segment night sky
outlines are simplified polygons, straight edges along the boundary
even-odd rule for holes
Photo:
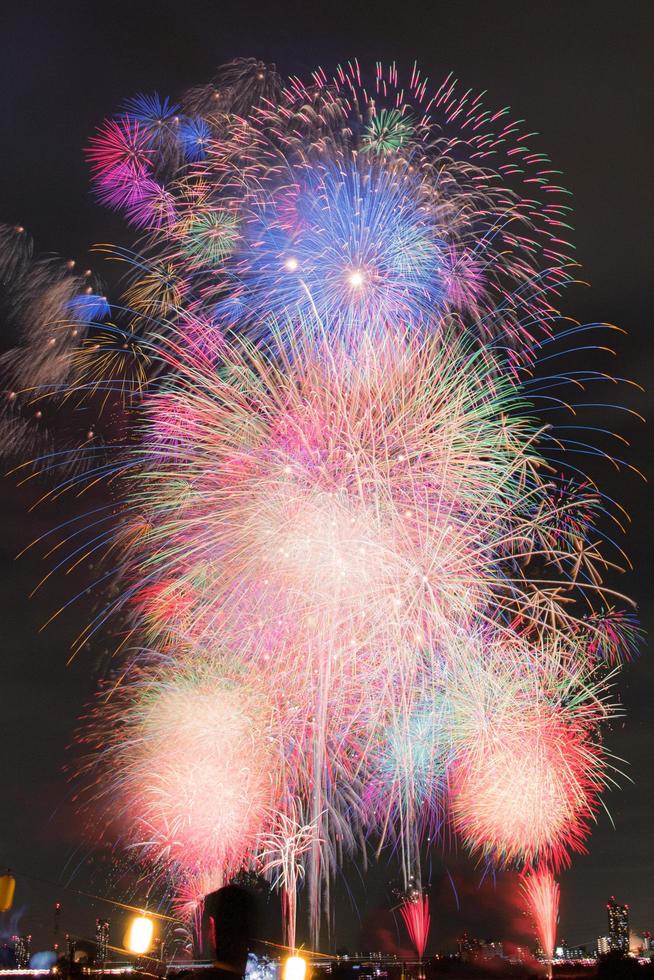
[[[282,73],[305,74],[318,64],[330,69],[347,58],[411,65],[415,59],[436,83],[451,69],[468,86],[488,90],[489,105],[509,105],[535,129],[574,196],[577,254],[591,288],[572,288],[561,303],[566,313],[583,321],[610,320],[628,332],[617,340],[619,358],[612,369],[650,389],[645,395],[623,389],[606,395],[651,417],[653,348],[651,289],[652,251],[652,47],[654,7],[648,0],[517,2],[399,2],[395,4],[335,0],[255,3],[220,0],[77,2],[17,0],[4,4],[0,37],[0,221],[25,225],[40,252],[56,252],[105,272],[86,252],[94,242],[130,243],[123,221],[92,202],[82,150],[95,126],[127,96],[143,91],[177,96],[184,88],[209,80],[216,65],[241,55],[275,62]],[[32,877],[19,879],[14,918],[0,915],[0,933],[33,931],[37,947],[51,944],[53,901],[63,902],[62,929],[90,935],[96,914],[117,920],[111,908],[75,895],[73,888],[121,899],[107,853],[97,854],[74,811],[64,769],[77,718],[105,665],[101,642],[67,667],[70,643],[81,626],[92,595],[42,633],[39,628],[57,608],[90,582],[85,573],[54,579],[31,601],[27,596],[44,572],[39,559],[14,555],[76,503],[27,513],[35,494],[9,478],[1,482],[0,606],[2,782],[0,812],[0,863]],[[654,660],[646,652],[621,675],[620,690],[627,715],[606,737],[611,752],[629,762],[623,788],[605,798],[616,828],[603,814],[583,856],[563,875],[560,931],[571,943],[590,942],[606,931],[604,904],[611,894],[631,904],[633,928],[654,930],[654,780],[653,751]],[[433,853],[433,947],[465,929],[480,936],[518,935],[510,880],[479,885],[480,871],[461,855]],[[637,571],[617,584],[637,599],[645,629],[652,629],[652,512],[647,485],[631,474],[617,474],[608,464],[597,472],[604,489],[627,507],[633,521],[626,545]],[[348,871],[354,910],[343,883],[339,888],[335,946],[375,947],[389,922],[381,910],[394,868],[385,864],[366,872],[367,900],[358,872]],[[650,433],[623,414],[610,420],[633,445],[624,453],[646,474],[651,473]]]

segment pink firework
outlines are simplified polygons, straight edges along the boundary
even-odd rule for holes
[[[525,878],[522,886],[529,910],[533,918],[537,935],[546,959],[551,961],[554,951],[560,892],[559,886],[551,871],[544,869],[539,869]],[[548,975],[551,976],[551,963]]]
[[[453,711],[455,738],[458,749],[448,775],[452,817],[455,828],[470,849],[506,867],[520,861],[528,865],[545,858],[555,869],[569,864],[571,852],[584,852],[584,842],[596,813],[600,791],[612,781],[610,760],[598,737],[599,724],[616,712],[607,699],[605,686],[570,664],[573,647],[559,641],[532,649],[529,643],[511,652],[507,637],[495,642],[486,637],[477,651],[469,642],[467,661],[461,658],[450,679],[448,695]],[[538,674],[532,669],[537,657],[539,665]]]
[[[480,736],[480,742],[454,763],[450,777],[453,817],[456,828],[470,847],[505,865],[524,859],[529,861],[545,854],[557,867],[569,864],[569,851],[584,852],[584,842],[598,805],[598,797],[605,779],[602,750],[582,727],[569,721],[563,713],[544,706],[526,707],[521,719],[503,720]]]
[[[105,774],[96,785],[97,796],[112,795],[112,817],[122,818],[124,839],[147,863],[161,870],[164,866],[175,868],[178,904],[188,911],[208,892],[220,886],[250,858],[259,835],[267,829],[275,782],[276,760],[270,732],[271,707],[261,689],[245,682],[218,657],[172,666],[169,660],[149,656],[143,666],[132,670],[131,679],[110,696],[94,714],[85,741],[99,740],[104,746],[99,767]],[[114,807],[114,791],[120,791],[124,807]]]
[[[399,908],[410,938],[416,950],[419,960],[423,957],[427,942],[430,925],[429,900],[427,895],[411,892]]]
[[[125,116],[118,120],[107,120],[95,136],[90,140],[87,155],[94,177],[99,180],[106,178],[110,174],[120,174],[124,180],[125,174],[124,168],[128,168],[134,176],[144,176],[149,172],[152,155],[147,134],[136,120],[132,120]]]

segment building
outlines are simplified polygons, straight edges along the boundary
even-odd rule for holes
[[[504,952],[503,943],[498,941],[488,940],[480,944],[480,952],[482,960],[488,960],[497,957],[504,958]]]
[[[565,960],[577,960],[584,959],[588,956],[588,952],[585,946],[580,945],[576,946],[572,946],[562,939],[560,945],[555,948],[555,958]],[[598,940],[598,944],[607,938],[602,936],[602,940]]]
[[[629,913],[629,906],[618,904],[613,895],[607,904],[608,922],[608,930],[611,950],[628,954],[630,946]]]
[[[464,932],[457,940],[457,946],[459,955],[472,952],[475,947],[479,945],[478,941],[468,936],[467,932]]]
[[[96,963],[105,963],[108,955],[109,937],[109,921],[98,918],[96,921]]]
[[[71,934],[66,934],[65,939],[65,954],[70,963],[74,961],[76,942],[74,938],[69,935]]]
[[[601,956],[605,955],[610,952],[611,948],[609,936],[603,936],[598,938],[597,943],[597,955]]]
[[[470,960],[479,957],[482,944],[478,939],[469,936],[465,931],[462,936],[457,939],[458,952],[461,958],[465,960]]]
[[[17,969],[24,969],[28,968],[31,956],[31,947],[32,935],[14,936],[14,952]]]
[[[643,931],[643,953],[650,953],[654,951],[654,942],[653,937],[651,931]]]
[[[490,940],[484,941],[470,937],[465,933],[456,940],[460,957],[464,960],[471,961],[487,960],[497,957],[504,957],[503,943]]]

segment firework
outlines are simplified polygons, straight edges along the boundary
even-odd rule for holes
[[[281,86],[281,80],[274,64],[268,64],[253,58],[238,58],[220,67],[210,84],[192,89],[185,93],[182,99],[183,106],[188,115],[208,117],[214,129],[218,128],[227,115],[235,115],[241,118],[245,117],[257,106],[262,103],[274,103],[277,99]]]
[[[50,433],[56,429],[60,432],[62,446],[82,447],[89,439],[84,435],[93,424],[93,414],[82,410],[74,420],[69,406],[70,396],[77,383],[75,361],[92,325],[104,320],[109,312],[107,298],[99,293],[99,283],[89,270],[77,272],[74,261],[34,256],[33,243],[23,228],[1,227],[0,232],[0,307],[3,319],[2,350],[0,354],[0,417],[2,424],[0,447],[3,454],[18,459],[44,455],[51,446]]]
[[[193,300],[218,311],[231,328],[255,337],[269,335],[269,315],[292,331],[310,323],[309,312],[351,340],[373,318],[380,329],[436,330],[455,325],[476,330],[483,339],[498,335],[529,343],[539,327],[548,331],[556,313],[551,304],[573,267],[561,235],[566,227],[567,208],[546,156],[528,149],[521,122],[506,119],[506,111],[492,113],[470,91],[459,94],[451,77],[431,93],[416,69],[402,83],[396,70],[378,71],[367,85],[357,64],[340,71],[331,80],[318,71],[308,83],[296,79],[282,89],[274,69],[253,61],[221,69],[215,84],[182,97],[184,112],[157,96],[140,96],[126,103],[121,114],[103,125],[88,151],[98,195],[108,205],[125,211],[131,224],[154,231],[157,252],[175,261],[181,276],[189,279]],[[206,262],[200,266],[185,249],[185,241],[221,239],[224,224],[230,229],[229,248],[201,250]],[[175,140],[181,167],[170,166]]]
[[[43,536],[60,569],[106,554],[99,581],[113,581],[116,595],[83,630],[80,646],[114,617],[126,659],[94,709],[82,736],[93,748],[84,774],[100,774],[97,793],[119,817],[120,832],[143,867],[171,883],[178,906],[195,918],[203,895],[244,871],[263,872],[282,894],[286,941],[295,947],[298,888],[306,887],[313,944],[343,858],[391,848],[399,855],[405,889],[419,881],[424,841],[458,836],[470,851],[496,867],[534,867],[529,899],[553,910],[554,872],[580,851],[615,771],[601,729],[617,712],[610,695],[614,667],[634,653],[638,626],[601,577],[621,561],[600,539],[609,504],[583,474],[562,471],[557,453],[577,445],[540,422],[533,404],[557,379],[534,380],[529,369],[558,322],[554,303],[573,270],[565,243],[567,208],[550,163],[507,109],[495,113],[449,78],[433,91],[415,68],[403,82],[394,66],[365,79],[357,64],[283,85],[274,67],[246,59],[220,69],[214,81],[173,101],[139,94],[102,126],[87,150],[96,195],[145,234],[136,251],[111,250],[127,272],[120,303],[109,306],[98,286],[36,263],[22,232],[0,234],[21,311],[39,294],[38,340],[60,320],[64,338],[57,358],[42,344],[23,378],[30,349],[21,341],[7,406],[18,419],[27,388],[113,420],[111,451],[99,448],[83,474],[64,472],[55,493],[111,481],[112,507],[71,521],[57,542]],[[400,909],[420,957],[430,928],[428,898],[417,885]],[[68,462],[63,451],[43,466],[56,474]]]
[[[529,874],[523,882],[523,889],[528,906],[534,921],[537,935],[546,960],[550,961],[548,968],[548,976],[551,976],[551,962],[554,952],[559,902],[559,886],[551,872],[546,869],[540,869]]]
[[[601,790],[612,783],[614,771],[597,735],[602,722],[616,714],[607,692],[608,679],[595,676],[572,658],[574,647],[562,650],[558,636],[554,648],[535,649],[521,640],[522,654],[511,653],[505,636],[498,644],[486,642],[480,647],[469,646],[467,659],[460,658],[450,682],[450,696],[456,718],[455,730],[462,749],[449,770],[452,815],[456,828],[470,847],[503,866],[546,860],[556,867],[569,863],[571,851],[581,851],[590,826],[594,820]]]
[[[429,901],[427,895],[412,891],[406,898],[399,908],[410,938],[416,950],[419,960],[423,957],[428,938],[430,924]]]
[[[271,709],[258,685],[256,691],[223,666],[218,656],[197,663],[189,662],[183,666],[154,657],[131,672],[130,680],[112,694],[94,714],[92,734],[102,739],[102,756],[93,762],[103,770],[97,789],[123,801],[121,814],[126,842],[155,869],[174,868],[189,905],[226,882],[243,864],[268,824],[274,791],[276,761],[272,736]]]
[[[270,701],[279,733],[277,790],[270,802],[278,857],[255,834],[239,854],[240,862],[254,866],[263,847],[268,868],[280,866],[293,935],[296,885],[306,879],[316,935],[323,891],[344,853],[360,851],[366,834],[397,847],[407,879],[416,869],[424,836],[438,836],[449,808],[455,828],[470,847],[505,865],[543,856],[565,864],[569,850],[579,849],[610,771],[595,733],[609,713],[600,682],[574,667],[574,642],[588,622],[562,602],[538,609],[533,601],[528,562],[561,506],[548,481],[539,478],[538,431],[523,414],[521,396],[491,354],[459,341],[371,336],[352,351],[327,337],[295,348],[286,362],[246,343],[221,340],[219,365],[185,338],[160,339],[159,355],[176,374],[147,396],[142,445],[127,456],[127,493],[121,537],[127,546],[118,607],[130,614],[148,645],[184,659],[215,647],[215,637]],[[578,552],[565,534],[548,548],[561,573],[551,586],[573,594],[577,583],[566,575]],[[288,851],[278,830],[290,822],[303,829],[303,844]],[[559,624],[552,640],[550,618],[554,610]],[[215,858],[221,881],[229,866]]]
[[[441,239],[446,219],[445,210],[427,199],[423,186],[411,174],[409,163],[389,169],[367,159],[301,168],[289,189],[280,189],[272,199],[246,216],[241,238],[226,269],[234,293],[242,299],[238,317],[264,328],[271,316],[281,322],[285,317],[293,324],[310,321],[312,313],[318,321],[330,324],[332,334],[340,331],[346,338],[358,330],[358,324],[379,324],[380,329],[405,329],[408,323],[418,330],[448,308],[448,253]],[[476,286],[470,283],[472,296]]]

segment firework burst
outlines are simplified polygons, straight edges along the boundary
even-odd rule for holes
[[[90,731],[103,747],[99,758],[92,758],[92,769],[101,772],[96,791],[123,800],[123,809],[113,810],[123,820],[125,842],[137,851],[139,859],[161,871],[174,868],[187,903],[198,902],[206,892],[218,888],[244,865],[270,821],[277,762],[274,751],[272,708],[261,689],[245,682],[216,655],[195,662],[191,659],[184,663],[144,655],[126,683],[105,695],[93,713]]]
[[[136,251],[112,250],[127,272],[121,303],[110,308],[99,287],[37,262],[21,232],[0,234],[4,266],[16,288],[11,308],[36,320],[36,345],[20,340],[1,362],[11,414],[35,392],[112,419],[122,435],[81,474],[63,477],[54,492],[81,491],[108,479],[115,500],[99,514],[71,521],[61,539],[43,538],[59,569],[107,554],[100,581],[114,581],[117,598],[86,627],[85,643],[115,614],[127,658],[91,713],[82,738],[93,748],[84,775],[102,773],[98,791],[111,810],[120,798],[121,833],[142,865],[171,881],[179,906],[192,915],[204,895],[244,869],[263,871],[282,893],[287,941],[295,946],[298,887],[307,889],[314,945],[333,879],[346,856],[392,847],[399,855],[405,887],[418,880],[424,840],[458,836],[470,851],[497,867],[537,868],[527,885],[531,903],[550,924],[556,887],[551,875],[581,849],[615,771],[600,732],[617,711],[611,700],[612,669],[633,655],[639,630],[603,577],[617,565],[599,533],[608,504],[584,474],[561,472],[557,453],[575,444],[540,422],[532,401],[539,392],[528,371],[558,321],[554,304],[573,271],[565,241],[567,208],[550,164],[509,110],[493,111],[449,77],[433,91],[415,68],[403,82],[394,66],[365,78],[357,65],[283,84],[273,66],[245,59],[220,69],[214,81],[173,101],[154,95],[138,95],[102,126],[87,150],[96,194],[145,234]],[[430,916],[425,894],[401,907],[419,956],[424,952]],[[68,463],[65,450],[43,466],[54,474]]]

